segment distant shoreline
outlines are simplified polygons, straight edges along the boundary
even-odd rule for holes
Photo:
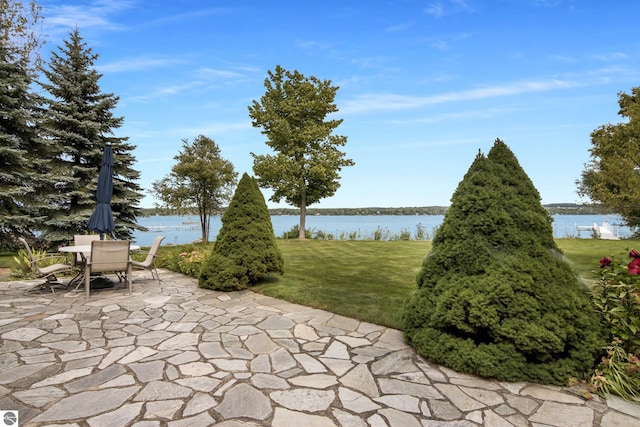
[[[393,216],[424,215],[444,215],[449,207],[447,206],[426,206],[422,207],[377,207],[355,208],[307,208],[307,216],[376,216],[389,215]],[[569,203],[555,203],[543,205],[551,215],[603,215],[614,214],[604,210],[600,206]],[[158,215],[162,216],[177,215],[192,216],[197,214],[187,212],[183,213],[168,209],[156,208],[143,208],[141,210],[143,215],[148,216]],[[270,215],[275,216],[299,216],[300,210],[296,208],[275,208],[269,210]]]

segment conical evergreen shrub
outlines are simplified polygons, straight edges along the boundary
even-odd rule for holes
[[[224,291],[242,290],[255,283],[269,273],[284,273],[284,262],[283,257],[277,245],[269,213],[263,196],[255,179],[245,173],[242,177],[232,199],[221,220],[222,225],[211,253],[204,262],[199,277],[199,286],[205,288]]]
[[[506,381],[531,381],[564,385],[570,377],[582,377],[593,364],[601,344],[597,315],[592,307],[587,291],[561,257],[553,238],[551,219],[541,204],[539,194],[511,151],[502,141],[497,140],[487,156],[478,155],[453,195],[443,223],[434,236],[432,250],[425,259],[417,279],[418,290],[408,299],[403,317],[404,331],[408,342],[427,359],[461,372],[467,372]]]

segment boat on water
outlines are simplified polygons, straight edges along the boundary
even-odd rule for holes
[[[594,225],[584,226],[575,225],[577,231],[585,230],[593,232],[594,237],[607,240],[621,240],[618,234],[605,219],[602,223],[603,224],[599,225],[596,223],[592,223]]]

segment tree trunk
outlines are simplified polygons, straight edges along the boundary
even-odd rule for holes
[[[300,217],[299,230],[299,234],[298,238],[301,240],[304,240],[306,236],[305,230],[306,210],[306,195],[303,191],[300,206]]]
[[[210,224],[210,220],[209,216],[205,213],[201,213],[200,216],[201,227],[202,235],[202,242],[207,243],[208,241],[209,230]]]

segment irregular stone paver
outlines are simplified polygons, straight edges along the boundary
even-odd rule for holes
[[[33,427],[62,426],[209,427],[307,426],[386,427],[393,426],[452,427],[504,426],[529,427],[599,426],[606,427],[640,425],[640,404],[616,398],[586,400],[575,389],[526,383],[507,383],[478,378],[423,361],[403,340],[402,332],[274,299],[248,291],[224,293],[198,289],[196,279],[161,270],[162,283],[152,280],[144,272],[134,273],[133,296],[120,286],[93,292],[88,302],[82,293],[64,292],[22,295],[34,282],[0,282],[0,410],[19,410],[21,425]]]
[[[223,401],[214,409],[225,418],[250,418],[260,420],[265,420],[271,414],[272,410],[269,399],[263,394],[252,386],[245,384],[239,384],[226,392]]]
[[[270,398],[275,402],[289,409],[299,411],[312,412],[323,411],[327,409],[333,401],[335,397],[335,393],[331,390],[322,390],[298,388],[293,390],[277,391],[271,393]]]
[[[118,408],[140,389],[139,385],[129,387],[96,391],[87,391],[67,397],[57,402],[45,412],[35,418],[33,422],[45,422],[69,420],[85,418]]]

